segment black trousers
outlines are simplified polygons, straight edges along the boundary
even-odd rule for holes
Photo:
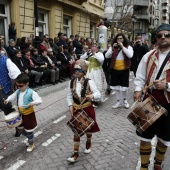
[[[1,88],[0,90],[0,109],[5,113],[3,114],[7,115],[15,110],[15,109],[12,108],[12,105],[10,101],[8,104],[4,104],[4,100],[12,93],[10,92],[6,94],[4,92]]]

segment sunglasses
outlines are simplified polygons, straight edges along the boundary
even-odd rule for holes
[[[83,73],[83,70],[82,69],[74,68],[74,72],[78,72]]]
[[[27,84],[16,84],[17,87],[21,88]]]
[[[169,38],[170,37],[170,33],[167,32],[162,34],[157,34],[156,37],[158,38],[162,38],[162,36],[163,34],[165,38]]]

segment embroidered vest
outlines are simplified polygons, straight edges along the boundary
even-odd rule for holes
[[[8,59],[7,57],[0,54],[0,85],[1,85],[3,90],[5,94],[8,94],[12,89],[12,83],[11,79],[8,74],[7,63],[7,59]]]
[[[92,57],[90,57],[86,60],[90,62],[90,65],[89,63],[88,68],[88,69],[90,73],[92,69],[97,70],[102,68],[100,62],[96,59]]]
[[[156,50],[154,50],[150,55],[148,58],[147,62],[146,75],[147,79],[146,86],[150,84],[154,81],[155,75],[157,71],[158,63],[158,51]],[[163,77],[166,79],[162,81],[165,82],[170,82],[170,58],[164,68],[163,75]],[[170,92],[169,92],[166,90],[164,90],[164,96],[165,96],[167,101],[168,101],[169,104],[170,102]]]
[[[112,54],[111,61],[110,69],[111,68],[112,70],[114,66],[116,61],[117,55],[118,57],[119,52],[118,48],[115,48]],[[129,69],[131,65],[131,59],[127,57],[125,53],[122,51],[124,57],[124,61],[125,63],[126,69]]]
[[[32,89],[28,88],[27,88],[23,98],[23,103],[24,107],[19,107],[19,110],[23,115],[27,115],[32,113],[33,112],[34,112],[33,106],[30,107],[24,106],[27,105],[33,101],[32,97],[33,91]],[[20,91],[18,88],[17,93],[17,99],[19,99]]]
[[[71,90],[72,88],[73,98],[74,103],[79,104],[82,102],[85,96],[91,93],[90,86],[88,82],[90,79],[85,78],[81,80],[82,88],[80,93],[81,95],[80,99],[76,92],[76,84],[77,78],[74,79],[72,79],[70,85]],[[88,101],[83,102],[85,103]]]

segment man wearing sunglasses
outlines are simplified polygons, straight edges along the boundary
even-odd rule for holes
[[[142,88],[149,85],[153,83],[153,87],[147,88],[144,98],[147,98],[148,94],[152,95],[158,102],[162,106],[167,110],[167,116],[164,114],[158,119],[147,129],[141,134],[137,133],[141,141],[140,145],[141,165],[141,170],[148,170],[149,159],[151,152],[151,142],[152,138],[156,135],[158,139],[156,147],[156,152],[154,166],[154,170],[162,170],[161,166],[164,159],[164,156],[167,150],[167,147],[170,146],[170,89],[170,24],[162,24],[157,28],[156,35],[157,40],[158,48],[151,51],[145,54],[142,59],[137,70],[136,77],[134,82],[136,86],[134,96],[134,101],[140,101],[142,96]]]

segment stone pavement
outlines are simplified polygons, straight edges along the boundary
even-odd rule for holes
[[[43,89],[37,90],[43,99],[43,104],[35,108],[39,126],[36,131],[37,136],[35,139],[36,149],[31,153],[26,153],[26,148],[23,142],[25,138],[23,137],[17,138],[13,138],[14,130],[0,128],[0,169],[13,170],[18,166],[19,170],[59,170],[135,170],[139,159],[139,141],[135,133],[135,129],[127,119],[126,116],[130,113],[130,109],[121,108],[112,110],[111,106],[116,102],[115,94],[107,96],[108,100],[101,104],[96,110],[96,118],[101,131],[93,135],[92,142],[92,151],[89,155],[82,152],[84,151],[86,139],[84,135],[81,139],[80,148],[80,156],[79,161],[73,164],[68,163],[67,158],[73,153],[73,135],[70,129],[65,125],[70,118],[70,116],[66,102],[66,90],[68,82],[63,83],[55,86],[51,86]],[[132,99],[134,87],[132,78],[131,80],[128,100],[131,105],[133,104],[133,99]],[[164,170],[170,170],[169,161],[170,152],[169,150],[164,163]],[[0,127],[6,125],[2,121]],[[3,120],[3,116],[0,119]]]

